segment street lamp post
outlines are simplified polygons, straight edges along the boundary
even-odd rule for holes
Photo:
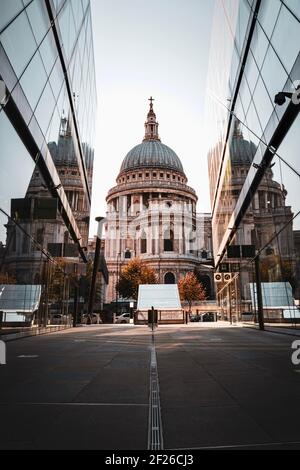
[[[264,316],[263,311],[262,290],[261,286],[260,265],[260,257],[258,252],[254,260],[255,266],[256,284],[257,304],[257,312],[259,327],[260,330],[264,330]]]
[[[119,275],[119,260],[121,255],[120,251],[117,255],[117,264],[116,281],[115,287],[116,293],[115,291],[116,297],[116,316],[118,316],[118,310],[119,312],[118,305],[118,289]]]
[[[91,324],[91,316],[93,312],[94,302],[95,301],[96,283],[97,276],[99,265],[100,257],[101,243],[103,223],[107,220],[103,217],[95,217],[98,224],[96,243],[94,259],[92,276],[91,283],[89,298],[88,306],[87,319],[87,324]]]

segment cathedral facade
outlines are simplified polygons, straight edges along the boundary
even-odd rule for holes
[[[212,295],[213,286],[210,262],[212,258],[211,214],[196,214],[197,196],[193,188],[187,185],[187,179],[180,159],[172,149],[161,142],[158,132],[158,124],[153,107],[153,99],[150,97],[150,107],[145,124],[145,133],[143,141],[128,152],[123,161],[114,187],[109,190],[107,197],[107,221],[105,227],[105,253],[109,274],[109,282],[106,299],[107,303],[115,301],[118,297],[116,286],[121,270],[131,258],[138,257],[155,270],[159,283],[177,283],[184,274],[196,269],[206,289],[208,297]]]

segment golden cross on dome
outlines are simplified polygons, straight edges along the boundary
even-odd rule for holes
[[[151,95],[149,99],[148,99],[150,102],[150,106],[152,109],[153,106],[153,102],[154,100]]]

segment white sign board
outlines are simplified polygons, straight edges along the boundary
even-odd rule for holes
[[[41,285],[28,285],[0,284],[0,309],[4,312],[8,312],[31,313],[38,309],[39,304],[41,295]]]
[[[263,305],[264,308],[284,308],[289,309],[290,306],[293,307],[294,303],[292,288],[289,282],[262,282],[261,284]],[[254,309],[257,304],[256,285],[255,283],[250,283],[250,288],[252,307],[253,305]]]
[[[149,284],[147,285],[140,285],[139,287],[137,309],[140,310],[147,310],[153,308],[158,310],[162,310],[169,309],[176,310],[181,309],[181,305],[178,288],[177,284]]]

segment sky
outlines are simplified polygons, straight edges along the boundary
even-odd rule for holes
[[[142,141],[144,134],[144,124],[149,107],[148,97],[154,96],[154,108],[159,124],[159,133],[162,142],[172,148],[181,160],[190,186],[195,189],[199,198],[197,208],[198,212],[209,212],[210,208],[206,154],[204,115],[206,84],[214,0],[91,0],[98,101],[98,107],[96,132],[90,236],[96,234],[97,224],[94,217],[106,214],[106,203],[105,199],[109,189],[114,186],[123,159],[130,149]]]

